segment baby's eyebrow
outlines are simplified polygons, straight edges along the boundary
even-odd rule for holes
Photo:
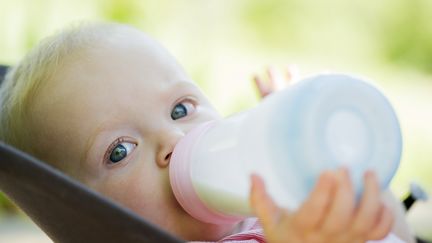
[[[115,124],[112,119],[107,119],[100,123],[96,128],[93,133],[91,133],[84,145],[84,153],[82,154],[81,163],[88,163],[88,160],[89,152],[91,148],[94,144],[95,140],[99,134],[106,130],[112,129]]]
[[[199,92],[201,90],[192,82],[194,81],[187,80],[183,80],[179,82],[177,82],[169,88],[167,93],[170,94],[174,93],[172,92],[184,91],[188,91],[190,90]]]

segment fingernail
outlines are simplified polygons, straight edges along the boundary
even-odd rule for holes
[[[333,177],[331,172],[329,171],[323,171],[320,175],[319,179],[320,183],[329,183],[329,184],[333,183]]]
[[[330,171],[326,170],[325,170],[321,172],[320,177],[324,177],[322,178],[326,177],[329,177],[331,173]]]
[[[338,172],[341,176],[348,177],[349,177],[349,172],[348,168],[343,166],[344,167],[341,167],[338,171]]]
[[[348,168],[344,166],[341,168],[341,170],[342,172],[347,174],[348,172]]]
[[[365,175],[365,180],[366,178],[369,179],[376,179],[376,175],[374,171],[369,169],[365,172],[364,177]]]
[[[257,177],[257,175],[253,173],[250,175],[250,179],[253,184],[256,183]]]

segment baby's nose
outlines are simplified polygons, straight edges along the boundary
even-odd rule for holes
[[[158,166],[162,168],[168,167],[170,159],[175,146],[181,138],[185,135],[183,131],[177,130],[174,131],[162,131],[160,134],[160,141],[159,141],[157,154],[156,161]]]

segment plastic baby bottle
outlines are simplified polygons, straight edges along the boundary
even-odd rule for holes
[[[382,188],[387,187],[399,164],[402,146],[401,132],[397,118],[389,102],[375,87],[361,79],[352,76],[339,74],[325,74],[311,77],[301,81],[283,90],[270,95],[254,108],[227,118],[202,124],[188,133],[175,147],[170,161],[170,179],[172,188],[177,200],[188,213],[201,221],[217,224],[234,223],[252,214],[249,206],[250,176],[254,172],[264,179],[268,192],[278,205],[294,210],[304,201],[314,186],[319,175],[323,170],[334,169],[345,166],[348,170],[358,196],[362,191],[362,176],[366,170],[373,170],[377,175]]]

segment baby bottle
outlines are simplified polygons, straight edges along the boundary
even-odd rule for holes
[[[249,206],[250,176],[254,172],[264,179],[268,192],[278,205],[293,210],[299,207],[313,188],[320,173],[325,170],[347,167],[357,195],[361,195],[363,174],[367,170],[372,170],[377,174],[381,188],[387,187],[398,166],[401,154],[402,141],[400,128],[396,115],[389,102],[375,87],[359,78],[341,74],[325,74],[310,77],[283,90],[270,95],[254,108],[221,120],[213,121],[201,125],[189,132],[175,147],[170,161],[170,179],[172,188],[176,198],[186,212],[201,221],[217,224],[234,223],[252,214]]]

